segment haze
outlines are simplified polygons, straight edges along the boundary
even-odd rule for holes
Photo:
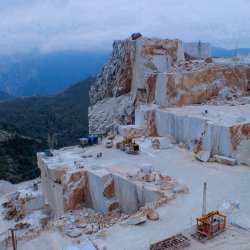
[[[218,1],[192,0],[159,0],[155,1],[147,0],[122,0],[118,1],[112,0],[107,1],[99,0],[93,0],[90,2],[79,0],[42,0],[44,1],[12,0],[8,1],[0,0],[0,13],[1,17],[0,28],[0,53],[10,54],[18,52],[27,52],[36,49],[42,52],[49,52],[59,50],[79,49],[88,50],[109,50],[114,39],[123,39],[128,37],[132,32],[140,32],[144,35],[149,37],[172,38],[177,38],[187,41],[206,41],[211,43],[215,46],[219,46],[227,48],[234,48],[237,42],[238,47],[250,47],[250,35],[249,31],[250,23],[250,17],[249,13],[250,5],[250,0],[244,0],[233,1],[223,0]]]

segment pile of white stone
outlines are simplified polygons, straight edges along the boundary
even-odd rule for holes
[[[185,194],[189,193],[189,189],[188,188],[181,180],[177,180],[174,178],[165,173],[161,173],[153,169],[153,165],[148,163],[147,163],[143,165],[141,169],[137,170],[128,174],[128,177],[131,178],[144,182],[151,183],[155,185],[161,190],[169,190],[173,192],[174,193],[180,193]]]

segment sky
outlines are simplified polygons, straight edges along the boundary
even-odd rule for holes
[[[82,49],[85,50],[110,50],[113,40],[128,38],[133,32],[141,32],[143,36],[149,37],[166,38],[173,39],[178,38],[184,41],[198,41],[209,42],[213,45],[228,48],[235,48],[236,44],[240,47],[250,47],[250,0],[154,0],[93,0],[89,1],[83,0],[0,0],[0,53],[12,54],[18,52],[28,52],[32,50],[39,50],[41,53],[62,50]]]

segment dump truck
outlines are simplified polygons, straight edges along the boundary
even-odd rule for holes
[[[132,138],[124,138],[123,141],[119,142],[116,143],[116,148],[121,150],[124,151],[125,151],[125,145],[128,144],[132,143]]]

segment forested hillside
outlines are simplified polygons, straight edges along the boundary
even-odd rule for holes
[[[48,132],[51,130],[55,131],[57,144],[54,146],[59,147],[73,145],[78,143],[78,138],[88,134],[88,113],[89,97],[88,95],[91,84],[94,82],[95,78],[91,77],[74,85],[65,91],[56,95],[47,97],[35,96],[37,97],[26,97],[18,98],[0,103],[0,129],[3,136],[8,132],[9,136],[1,138],[0,133],[0,179],[5,179],[14,182],[20,182],[38,176],[39,172],[37,169],[35,156],[37,151],[46,149],[48,146]]]

